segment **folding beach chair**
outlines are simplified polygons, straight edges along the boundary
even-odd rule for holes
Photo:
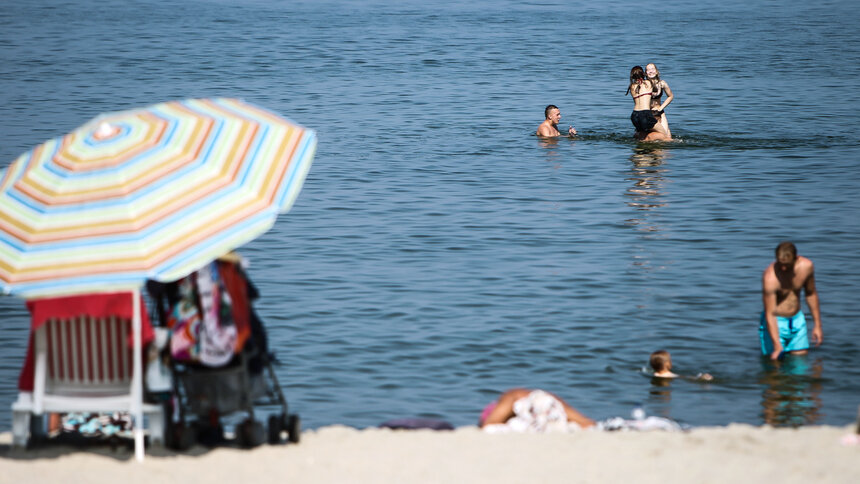
[[[133,304],[130,292],[66,297],[27,301],[32,317],[31,339],[26,361],[19,382],[20,394],[12,406],[13,418],[13,446],[25,447],[30,439],[44,436],[44,414],[74,412],[129,412],[135,415],[138,404],[148,418],[151,442],[163,443],[164,419],[162,406],[142,403],[142,390],[135,390],[136,373],[143,365],[135,365],[132,344],[132,306],[143,308],[143,304]],[[142,327],[141,339],[144,343],[153,336],[145,310],[140,310]],[[135,422],[136,428],[143,422]]]

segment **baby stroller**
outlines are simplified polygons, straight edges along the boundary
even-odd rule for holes
[[[268,350],[266,332],[251,303],[259,294],[247,278],[238,255],[229,254],[179,281],[167,284],[149,282],[147,288],[163,327],[169,328],[169,343],[162,353],[172,376],[172,391],[161,399],[167,400],[170,411],[165,439],[167,446],[183,449],[197,441],[210,446],[225,441],[221,418],[237,412],[246,412],[248,417],[234,427],[235,440],[241,447],[254,447],[267,441],[271,444],[281,443],[284,432],[289,442],[298,443],[300,438],[300,420],[298,415],[288,413],[288,405],[273,368],[274,357]],[[269,415],[266,429],[255,417],[255,406],[278,406],[278,411]]]

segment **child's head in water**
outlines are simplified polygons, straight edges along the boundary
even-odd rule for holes
[[[671,372],[672,367],[671,354],[665,350],[659,350],[652,353],[649,361],[650,365],[654,370],[654,377],[673,378],[679,376]]]
[[[672,362],[670,353],[665,350],[659,350],[652,353],[650,356],[649,362],[654,371],[653,377],[664,378],[676,378],[680,376],[672,372]],[[694,376],[685,376],[684,378],[703,381],[713,381],[713,376],[707,373],[700,373]]]

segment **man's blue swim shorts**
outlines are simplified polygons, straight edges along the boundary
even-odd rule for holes
[[[809,344],[806,321],[803,312],[801,311],[791,317],[787,317],[777,316],[779,336],[782,345],[785,352],[804,350],[809,349]],[[760,326],[759,330],[761,346],[762,355],[770,355],[773,350],[773,343],[767,328],[767,324],[764,311],[760,318]]]

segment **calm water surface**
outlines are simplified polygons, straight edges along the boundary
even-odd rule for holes
[[[855,300],[860,281],[860,148],[854,86],[860,75],[860,15],[852,2],[658,2],[641,15],[641,3],[594,3],[279,1],[86,2],[33,0],[0,4],[0,167],[47,138],[63,134],[102,112],[186,97],[232,96],[261,104],[319,131],[319,151],[300,198],[273,230],[243,249],[263,297],[258,306],[281,364],[277,370],[292,407],[309,427],[338,423],[362,427],[400,416],[442,417],[457,425],[473,424],[483,405],[510,386],[549,388],[595,419],[628,414],[634,405],[694,425],[767,422],[782,425],[845,424],[853,420],[860,402],[860,329]],[[782,239],[792,239],[816,264],[826,341],[821,348],[774,369],[759,358],[757,334],[761,272]],[[631,65],[656,62],[677,97],[667,111],[677,144],[649,146],[632,143],[626,80]],[[22,300],[0,297],[0,428],[8,428],[18,371],[24,355],[28,319]],[[639,371],[658,347],[670,350],[680,373],[711,372],[717,380],[708,386],[680,381],[657,387]],[[563,127],[573,123],[582,134],[578,140],[539,141],[533,134],[549,102],[561,106]]]

